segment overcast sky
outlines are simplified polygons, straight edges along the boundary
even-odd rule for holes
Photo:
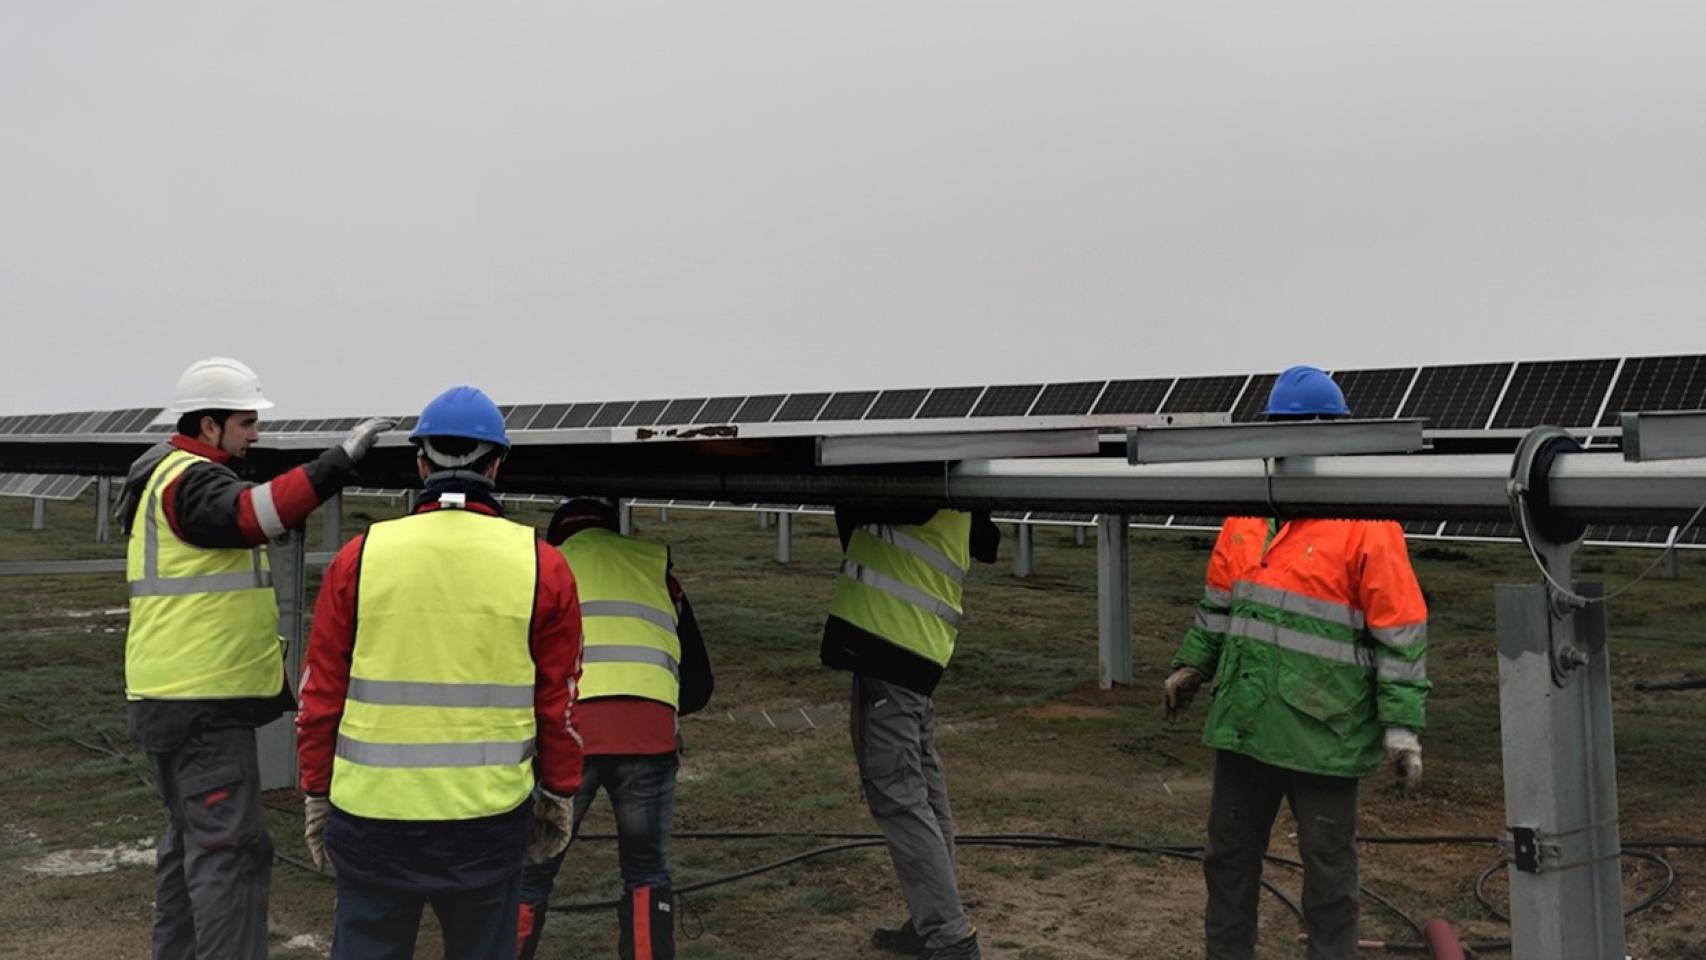
[[[752,0],[599,3],[59,2],[0,3],[0,413],[162,404],[183,365],[206,354],[234,354],[256,367],[282,415],[412,411],[444,385],[470,380],[504,403],[1258,371],[1308,361],[1331,367],[1706,351],[1706,4],[1696,2],[1143,0],[987,2]]]

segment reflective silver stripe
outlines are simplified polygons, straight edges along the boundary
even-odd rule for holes
[[[1230,608],[1232,601],[1232,591],[1219,590],[1211,586],[1204,589],[1204,601],[1213,606],[1224,608]]]
[[[1287,611],[1300,613],[1319,619],[1347,626],[1355,630],[1361,630],[1365,621],[1363,612],[1341,603],[1310,597],[1294,592],[1246,581],[1238,581],[1233,588],[1234,597],[1248,599]]]
[[[129,582],[129,597],[176,596],[266,588],[271,586],[270,573],[262,572],[243,571],[239,572],[172,578],[154,578]]]
[[[642,619],[668,630],[672,635],[676,634],[676,624],[674,619],[669,613],[645,604],[625,601],[601,600],[581,603],[581,613],[583,617],[601,616],[606,617],[625,617]]]
[[[518,685],[408,681],[389,681],[351,677],[347,695],[349,699],[372,704],[393,706],[531,708],[534,704],[534,688],[530,685]]]
[[[1198,609],[1195,615],[1194,625],[1198,628],[1209,632],[1222,634],[1226,633],[1229,627],[1231,618],[1228,614],[1212,613]]]
[[[428,767],[467,767],[518,764],[535,756],[535,742],[532,737],[520,742],[430,743],[378,743],[358,740],[339,734],[336,755],[347,761],[373,767],[415,768]]]
[[[1412,661],[1406,661],[1388,657],[1380,657],[1377,661],[1376,671],[1378,679],[1385,681],[1412,682],[1427,680],[1425,656]]]
[[[953,607],[921,590],[892,577],[851,560],[844,560],[841,569],[841,574],[916,607],[956,628],[960,625],[963,615]]]
[[[167,578],[159,576],[159,531],[155,508],[161,487],[165,483],[164,473],[160,479],[150,486],[146,502],[141,509],[145,510],[143,578],[128,583],[130,597],[173,596],[232,591],[272,587],[271,573],[262,569],[260,547],[251,549],[252,571]]]
[[[1391,627],[1371,627],[1368,632],[1380,643],[1387,647],[1403,649],[1425,641],[1427,636],[1426,622]]]
[[[676,660],[664,651],[654,648],[636,645],[608,644],[591,644],[583,647],[582,656],[583,663],[603,662],[608,663],[636,663],[661,666],[679,679],[679,668]]]
[[[864,527],[865,532],[905,551],[950,578],[956,583],[963,583],[967,571],[935,548],[891,526],[871,524]]]
[[[1233,617],[1229,633],[1234,635],[1274,645],[1281,648],[1336,662],[1372,669],[1372,652],[1353,644],[1316,636],[1247,617]]]
[[[274,538],[283,535],[287,530],[278,513],[274,499],[273,489],[270,482],[250,488],[251,502],[258,522],[268,538]]]

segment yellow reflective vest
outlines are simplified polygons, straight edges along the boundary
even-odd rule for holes
[[[509,812],[526,800],[533,789],[535,667],[529,645],[536,589],[538,548],[533,530],[499,517],[453,508],[442,508],[372,525],[365,537],[359,566],[355,634],[348,689],[335,750],[330,798],[336,808],[361,817],[395,820],[466,820]]]
[[[207,549],[186,543],[171,529],[163,499],[166,487],[192,465],[208,459],[175,448],[162,459],[148,479],[128,541],[126,565],[130,612],[125,651],[125,681],[127,699],[232,699],[276,696],[284,687],[283,642],[278,633],[278,608],[264,549]]]
[[[830,606],[830,613],[900,648],[945,667],[952,655],[962,612],[963,582],[970,564],[970,513],[940,509],[924,525],[868,525],[855,529],[850,538]]]
[[[579,688],[581,699],[615,696],[631,696],[655,700],[679,710],[679,662],[681,657],[676,609],[668,587],[668,548],[623,536],[613,531],[595,527],[576,532],[560,547],[577,582],[583,630],[583,671]]]

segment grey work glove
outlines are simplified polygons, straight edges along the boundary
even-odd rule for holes
[[[1388,759],[1392,762],[1398,788],[1403,792],[1410,793],[1418,789],[1423,773],[1422,750],[1417,733],[1410,728],[1394,726],[1384,729],[1384,746]]]
[[[533,864],[541,863],[558,855],[568,847],[571,838],[573,798],[561,797],[541,787],[535,793],[533,805],[533,825],[526,853],[527,862]]]
[[[1189,666],[1180,666],[1164,682],[1163,695],[1164,718],[1170,720],[1187,707],[1197,691],[1207,678],[1201,671]]]
[[[304,840],[312,862],[317,869],[323,869],[325,857],[324,833],[330,809],[329,797],[306,796],[304,802]]]
[[[386,418],[371,418],[361,422],[348,433],[340,446],[352,462],[359,462],[373,446],[379,435],[390,430],[396,426],[396,421]]]

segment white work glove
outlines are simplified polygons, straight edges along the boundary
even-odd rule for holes
[[[1204,673],[1191,666],[1181,666],[1172,673],[1164,683],[1163,694],[1164,717],[1169,720],[1173,719],[1178,712],[1186,709],[1197,691],[1207,678]]]
[[[348,433],[340,446],[352,462],[359,462],[373,446],[379,435],[390,430],[396,426],[396,421],[386,418],[371,418],[361,422]]]
[[[317,869],[323,869],[325,857],[324,833],[330,809],[329,797],[306,796],[304,802],[304,840],[312,862]]]
[[[1397,786],[1404,792],[1414,792],[1419,786],[1423,774],[1422,749],[1417,733],[1408,727],[1392,726],[1384,729],[1384,744],[1386,755],[1393,765]]]
[[[534,795],[532,831],[526,853],[527,862],[534,864],[541,863],[554,857],[563,852],[569,844],[571,837],[573,800],[553,793],[540,786]]]

